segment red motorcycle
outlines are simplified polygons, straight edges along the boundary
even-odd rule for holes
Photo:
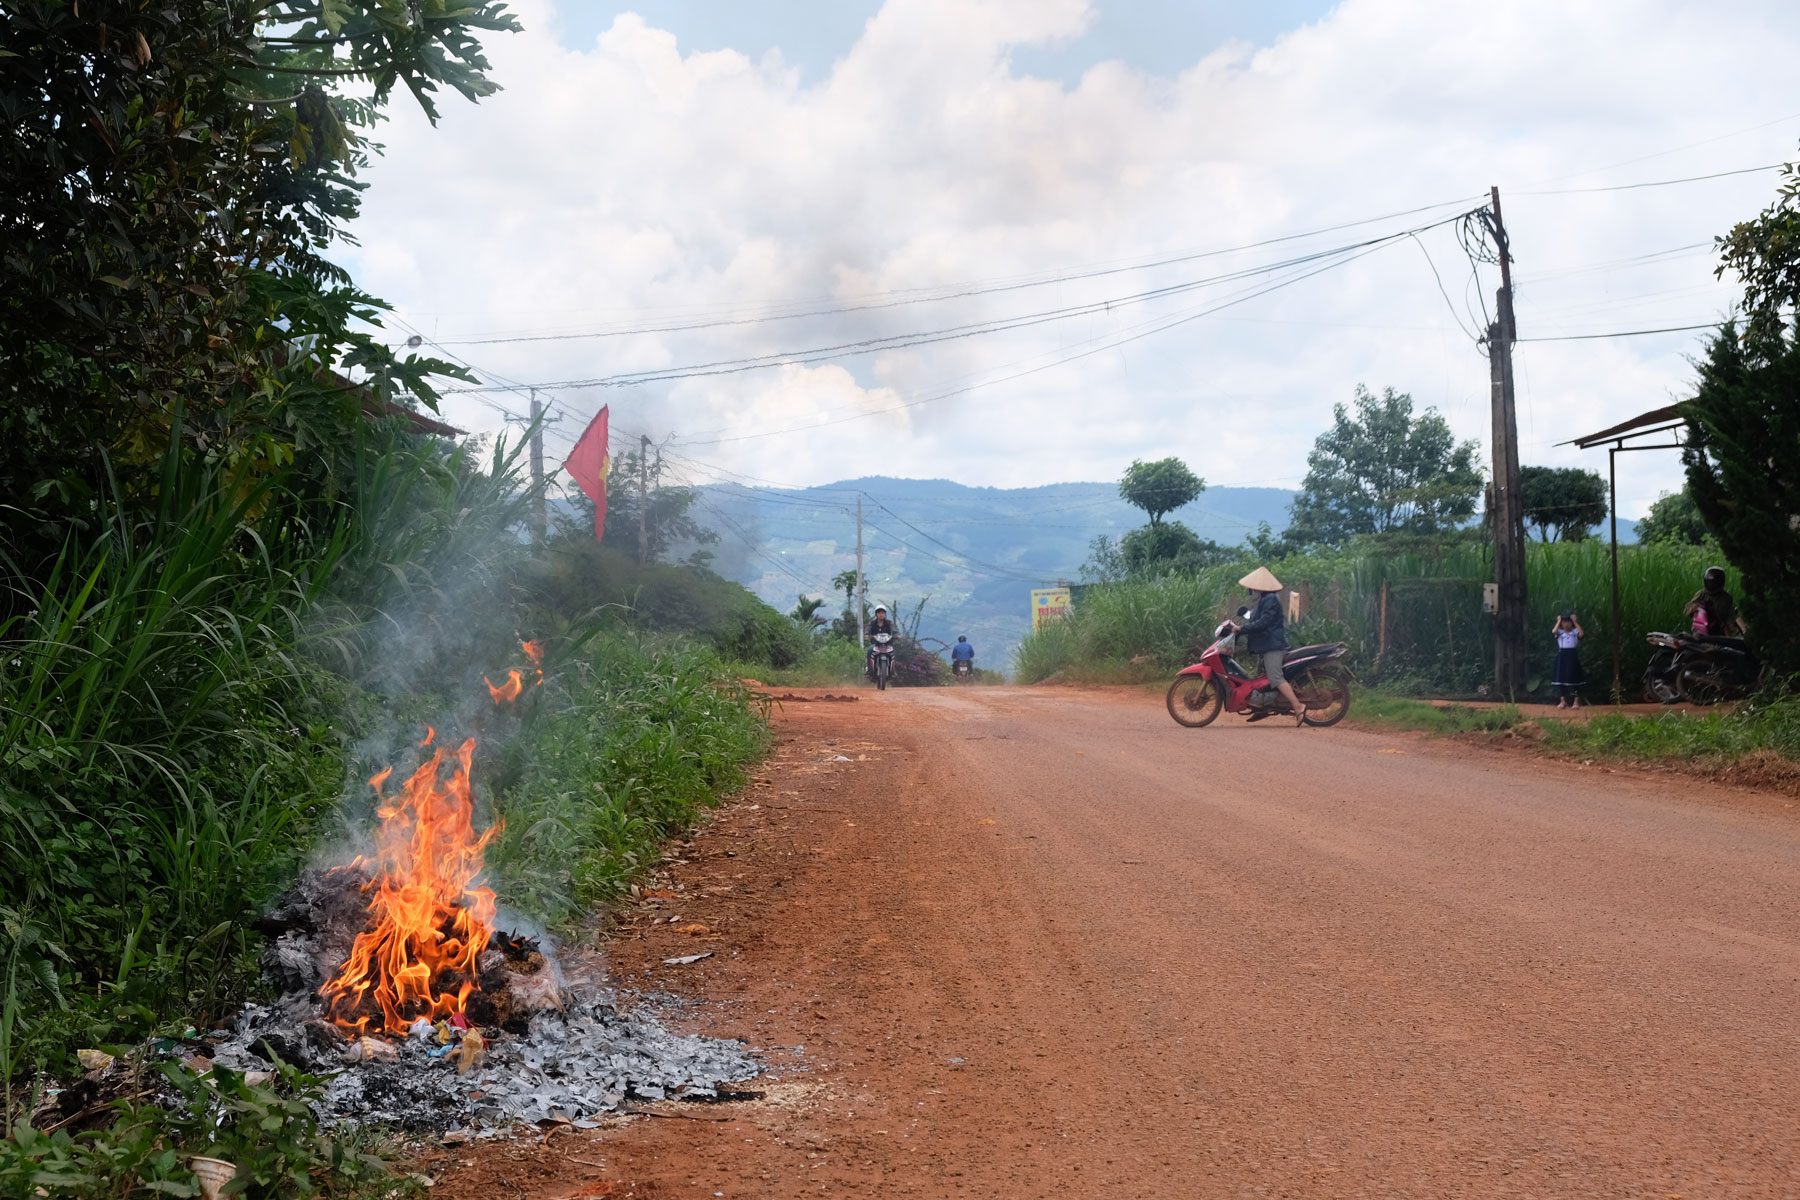
[[[1172,718],[1185,727],[1198,728],[1209,724],[1223,711],[1248,713],[1250,722],[1293,711],[1277,689],[1271,687],[1266,676],[1251,677],[1230,654],[1239,628],[1229,619],[1215,630],[1215,640],[1198,662],[1180,672],[1167,693],[1167,706]],[[1344,643],[1327,643],[1285,650],[1282,671],[1306,710],[1305,724],[1318,727],[1332,726],[1343,719],[1349,708],[1349,674],[1338,661],[1347,651]]]

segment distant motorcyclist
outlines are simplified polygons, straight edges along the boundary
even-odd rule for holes
[[[1307,711],[1286,679],[1283,668],[1285,653],[1289,648],[1285,633],[1285,619],[1279,597],[1282,584],[1265,566],[1239,580],[1240,585],[1248,588],[1257,598],[1244,620],[1237,625],[1240,632],[1248,637],[1248,652],[1257,658],[1270,686],[1276,688],[1294,712],[1297,726],[1304,722]]]
[[[865,666],[866,672],[873,676],[873,659],[875,647],[875,636],[880,633],[885,633],[893,637],[897,636],[897,628],[888,616],[888,612],[884,605],[877,605],[867,628],[868,641]]]
[[[1703,573],[1703,586],[1686,606],[1683,614],[1693,620],[1696,631],[1706,636],[1725,637],[1743,636],[1744,628],[1731,595],[1725,589],[1725,570],[1713,565]]]
[[[966,671],[972,674],[972,664],[974,656],[974,648],[968,641],[966,635],[959,635],[957,642],[951,649],[951,658],[954,672]]]

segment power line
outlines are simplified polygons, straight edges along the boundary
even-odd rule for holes
[[[1527,196],[1544,196],[1612,192],[1661,187],[1775,170],[1788,164],[1776,163],[1762,166],[1738,169],[1681,178],[1616,185],[1517,192],[1512,194]]]
[[[714,445],[813,430],[847,422],[904,410],[966,394],[982,388],[1016,380],[1143,339],[1281,289],[1372,253],[1390,242],[1384,241],[1350,256],[1264,287],[1250,291],[1219,304],[1199,309],[1162,323],[1145,322],[1140,332],[1108,341],[1094,347],[1063,356],[1035,367],[880,409],[863,411],[834,421],[820,421],[811,424],[730,437],[686,441],[684,445]]]
[[[1632,337],[1707,329],[1716,329],[1725,322],[1720,320],[1707,323],[1650,329],[1587,334],[1544,336],[1514,339],[1520,342],[1540,342],[1607,339]]]
[[[1464,197],[1231,247],[1194,252],[1120,266],[1084,268],[1041,278],[945,285],[949,289],[926,295],[907,295],[908,290],[873,294],[869,302],[844,304],[789,313],[717,317],[708,320],[657,326],[634,326],[590,331],[447,340],[436,345],[484,345],[544,341],[591,339],[718,328],[813,317],[841,315],[1008,292],[1146,270],[1239,253],[1467,203],[1481,197]],[[874,299],[886,295],[895,299]]]
[[[535,383],[528,386],[540,391],[619,387],[736,373],[787,365],[803,365],[840,358],[1005,332],[1051,322],[1112,311],[1222,283],[1236,282],[1326,260],[1339,259],[1327,265],[1339,265],[1398,239],[1464,218],[1464,213],[1437,222],[1272,263],[1093,302],[985,321],[790,351],[585,379]],[[480,387],[444,389],[448,395],[497,389]]]

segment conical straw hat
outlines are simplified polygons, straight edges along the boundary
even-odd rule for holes
[[[1282,590],[1283,586],[1277,578],[1265,567],[1258,567],[1256,570],[1239,580],[1240,585],[1253,590],[1267,592],[1276,592]]]

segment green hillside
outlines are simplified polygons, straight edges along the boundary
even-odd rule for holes
[[[920,635],[950,641],[965,633],[976,646],[981,664],[1003,670],[1028,627],[1030,590],[1075,580],[1095,534],[1117,536],[1143,523],[1143,514],[1120,500],[1116,483],[1065,483],[1018,489],[971,487],[944,480],[901,479],[876,476],[794,491],[713,484],[702,488],[695,515],[720,533],[714,568],[785,611],[793,606],[795,594],[824,595],[834,576],[855,566],[857,500],[862,497],[866,564],[871,601],[907,609],[929,593]],[[1225,544],[1238,544],[1264,520],[1277,530],[1286,526],[1292,493],[1281,488],[1211,488],[1194,503],[1172,515],[1206,538]]]

